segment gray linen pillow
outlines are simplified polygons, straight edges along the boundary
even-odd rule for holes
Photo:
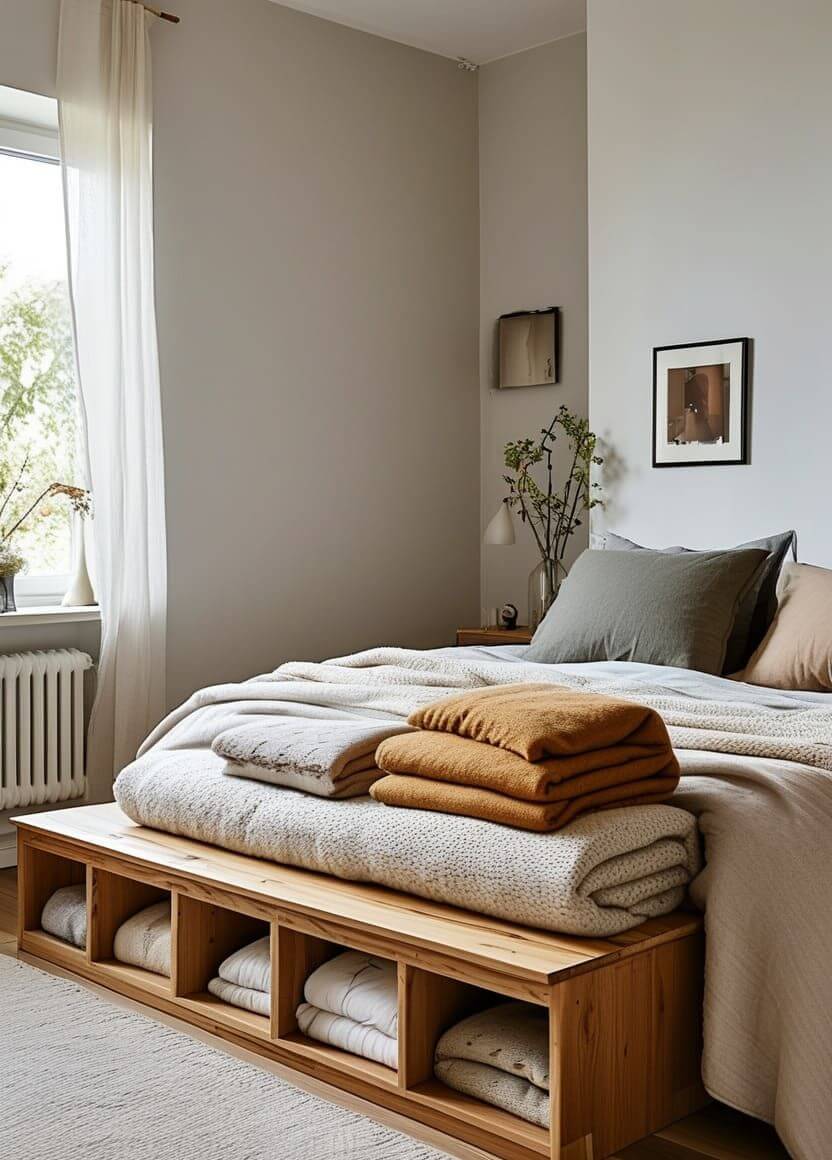
[[[783,563],[790,549],[796,561],[796,531],[790,531],[744,543],[731,550],[762,549],[769,554],[740,603],[727,646],[723,672],[734,673],[742,670],[767,633],[777,611],[777,585]],[[656,551],[668,554],[688,553],[694,550],[679,545],[663,549],[651,549],[613,533],[606,533],[604,546],[607,550],[624,551]]]
[[[763,549],[673,554],[644,551],[589,550],[581,554],[562,584],[557,598],[536,632],[524,660],[546,663],[587,662],[609,660],[634,661],[691,669],[712,674],[721,674],[727,645],[739,602],[768,555]]]

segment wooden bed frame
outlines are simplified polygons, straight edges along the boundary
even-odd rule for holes
[[[62,810],[17,819],[19,848],[19,943],[21,950],[270,1058],[510,1160],[600,1160],[707,1103],[700,1079],[702,929],[700,917],[680,912],[610,939],[580,939],[518,926],[380,888],[277,865],[135,825],[114,804]],[[547,1007],[550,1021],[551,1130],[545,1130],[445,1087],[433,1077],[433,1053],[438,1036],[458,1018],[507,996]],[[295,1015],[305,980],[313,968],[345,946],[371,952],[397,962],[399,986],[399,1058],[397,1071],[318,1043],[299,1034]],[[229,952],[265,932],[271,934],[272,1006],[270,1019],[226,1005],[205,991],[209,979]],[[139,909],[169,894],[172,904],[172,979],[114,962],[112,941],[119,924]],[[88,937],[84,952],[40,930],[42,905],[59,886],[83,881],[87,883]]]

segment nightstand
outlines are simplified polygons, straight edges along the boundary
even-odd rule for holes
[[[522,645],[529,644],[533,634],[531,629],[527,626],[519,626],[513,629],[499,627],[481,628],[461,628],[457,630],[456,641],[457,646],[498,645]]]

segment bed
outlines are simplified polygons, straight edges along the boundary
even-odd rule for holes
[[[705,913],[707,940],[704,1079],[708,1092],[728,1104],[775,1124],[788,1149],[797,1157],[822,1157],[832,1136],[832,1107],[828,1098],[832,1046],[832,911],[823,889],[832,879],[832,695],[776,692],[686,670],[622,662],[554,666],[525,663],[523,646],[416,651],[382,648],[319,665],[296,662],[248,683],[203,690],[165,720],[116,782],[116,798],[128,816],[145,825],[347,877],[368,877],[365,868],[332,857],[332,825],[317,829],[321,814],[299,822],[268,811],[275,799],[296,803],[304,795],[225,777],[209,743],[222,726],[254,714],[353,715],[394,720],[448,689],[514,681],[550,681],[612,692],[653,705],[664,715],[682,766],[682,780],[670,807],[659,807],[654,845],[675,841],[674,858],[696,872],[689,895]],[[557,899],[535,890],[528,874],[519,878],[504,858],[497,875],[473,885],[474,893],[460,899],[452,865],[433,896],[519,921],[558,929]],[[620,929],[639,921],[662,891],[651,883],[642,899],[614,896],[608,909],[622,913]],[[666,833],[683,810],[697,816],[707,859],[701,870],[685,833]],[[281,848],[274,835],[286,824],[307,829],[305,850]],[[318,803],[341,817],[367,809],[367,798],[351,803]],[[667,877],[671,864],[644,868],[669,890],[678,889]],[[385,861],[384,835],[375,834],[370,861],[377,866]],[[429,841],[428,834],[418,828],[410,852]],[[359,845],[368,830],[344,825]],[[508,874],[509,889],[499,890],[500,874]],[[494,831],[504,828],[453,818]],[[573,824],[591,828],[592,817]],[[397,835],[386,849],[390,862]]]

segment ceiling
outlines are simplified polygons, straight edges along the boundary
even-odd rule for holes
[[[480,64],[584,30],[586,26],[586,0],[274,0],[284,5],[364,31],[452,58],[462,57]]]

